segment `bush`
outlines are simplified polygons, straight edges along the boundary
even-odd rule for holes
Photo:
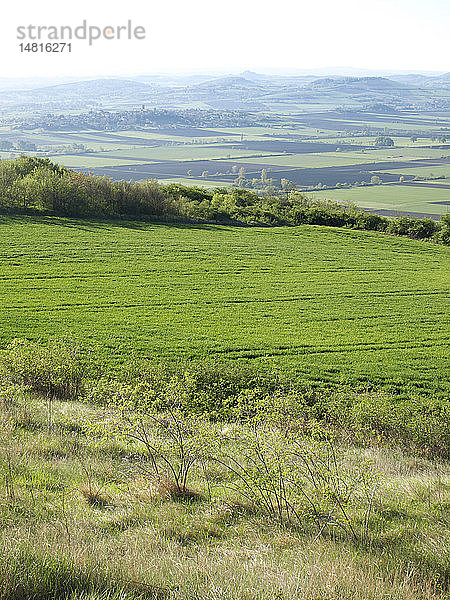
[[[379,215],[366,213],[360,213],[356,218],[357,228],[359,229],[379,231],[385,231],[388,227],[389,223],[388,219]]]
[[[430,239],[441,229],[441,225],[437,222],[431,219],[421,219],[406,217],[399,217],[391,221],[388,226],[386,232],[397,235],[404,235],[416,239]]]
[[[441,216],[441,229],[435,233],[434,238],[436,242],[441,243],[445,245],[450,245],[450,213],[446,213],[448,214]]]
[[[243,456],[236,459],[236,455],[225,455],[225,460],[218,459],[222,464],[226,464],[235,477],[233,485],[240,494],[270,516],[281,522],[286,520],[298,526],[314,523],[318,532],[322,533],[326,529],[340,528],[356,541],[366,536],[367,531],[357,532],[355,517],[350,515],[350,507],[357,508],[362,504],[361,500],[374,495],[376,479],[367,461],[362,460],[350,469],[346,467],[344,452],[339,452],[331,439],[302,439],[287,432],[256,428],[252,431],[244,432],[240,443]],[[369,503],[362,520],[367,524],[373,503]]]
[[[79,347],[75,344],[64,340],[54,339],[44,344],[15,338],[0,354],[0,374],[4,380],[23,385],[31,391],[51,397],[66,399],[71,398],[76,398],[82,393],[85,368],[81,360]]]

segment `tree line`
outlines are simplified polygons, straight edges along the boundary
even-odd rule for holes
[[[212,190],[175,184],[161,185],[153,180],[134,182],[113,180],[109,178],[76,172],[43,158],[22,156],[16,159],[0,161],[0,211],[4,214],[49,214],[74,217],[147,218],[170,220],[205,221],[246,225],[277,226],[312,224],[378,231],[420,239],[427,239],[446,244],[450,244],[450,215],[443,216],[440,222],[429,219],[402,217],[391,219],[378,215],[368,213],[352,205],[344,205],[326,200],[315,199],[296,191],[290,191],[283,195],[261,196],[250,190],[231,188],[217,188]]]

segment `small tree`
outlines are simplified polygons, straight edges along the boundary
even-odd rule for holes
[[[134,447],[140,457],[134,464],[159,491],[174,497],[191,497],[198,495],[188,487],[189,479],[195,466],[201,464],[210,454],[214,454],[215,439],[211,428],[198,416],[194,419],[187,416],[186,412],[181,409],[180,400],[185,392],[182,382],[172,380],[162,389],[156,390],[150,385],[143,382],[134,385],[119,383],[106,388],[109,405],[116,409],[113,418],[94,426],[96,430],[101,429],[104,436],[114,438]]]
[[[392,147],[395,145],[394,141],[391,137],[387,136],[380,136],[375,139],[375,145],[381,147]]]

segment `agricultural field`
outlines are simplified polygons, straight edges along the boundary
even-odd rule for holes
[[[445,165],[433,165],[420,167],[409,169],[402,169],[402,175],[412,175],[418,178],[422,177],[426,178],[441,177],[446,178],[450,178],[450,164]],[[430,182],[437,184],[437,185],[445,183],[445,181],[435,180]],[[426,181],[427,184],[431,181]]]
[[[360,183],[369,183],[374,176],[379,177],[383,183],[408,182],[422,178],[448,176],[450,165],[450,144],[446,137],[450,129],[447,111],[405,111],[388,114],[368,112],[315,109],[313,105],[303,112],[299,104],[296,110],[278,111],[275,125],[270,112],[265,120],[260,114],[254,126],[217,127],[201,126],[172,126],[127,128],[111,130],[80,129],[50,131],[40,128],[30,129],[2,126],[0,140],[15,142],[17,148],[10,151],[0,149],[0,159],[20,155],[19,145],[34,143],[36,150],[21,150],[26,154],[37,154],[75,169],[117,179],[136,180],[152,179],[212,187],[237,186],[280,191],[284,182],[301,190],[351,186],[351,200],[365,208],[406,212],[412,215],[426,213],[437,219],[446,210],[439,204],[441,197],[438,192],[434,200],[429,192],[422,201],[417,199],[417,189],[408,186],[391,188],[399,195],[390,194],[383,188],[362,187]],[[378,147],[375,142],[379,136],[389,137],[394,145],[389,147]],[[405,201],[406,194],[411,194],[411,202]],[[342,196],[338,189],[336,198]]]
[[[0,78],[0,551],[0,600],[449,600],[450,582],[450,245],[450,72],[408,73],[337,69],[354,75],[288,71],[289,54],[280,46],[285,66],[276,73],[166,73],[100,78]],[[369,36],[367,18],[353,38],[372,40],[367,49],[380,55],[378,26]],[[408,16],[423,66],[437,56],[414,35],[415,15]],[[23,59],[48,52],[48,44],[25,44]],[[342,23],[333,24],[338,46],[346,24],[345,7],[339,7]],[[262,19],[252,33],[267,46]],[[221,27],[202,32],[207,47]],[[382,43],[397,40],[394,23]],[[123,59],[139,72],[144,63]]]
[[[449,251],[446,247],[373,233],[308,226],[281,228],[247,228],[206,225],[172,225],[52,218],[1,217],[0,231],[2,341],[18,337],[34,339],[71,334],[97,347],[112,365],[121,363],[132,355],[188,359],[208,356],[234,361],[238,359],[254,364],[277,365],[308,382],[369,382],[382,386],[397,381],[420,391],[443,393],[447,371]]]
[[[440,181],[428,186],[428,182],[420,184],[415,182],[400,184],[388,184],[372,186],[368,188],[357,188],[342,190],[327,190],[322,192],[306,193],[318,198],[326,198],[331,200],[349,202],[370,209],[391,211],[393,215],[397,213],[414,213],[418,215],[448,214],[450,205],[450,186],[444,184]]]
[[[106,156],[110,154],[113,158],[129,160],[134,159],[138,161],[160,161],[169,160],[176,161],[201,160],[211,160],[247,157],[250,155],[263,156],[269,153],[262,150],[249,151],[246,149],[236,148],[219,144],[183,144],[183,145],[148,148],[130,149],[120,150],[102,153]]]

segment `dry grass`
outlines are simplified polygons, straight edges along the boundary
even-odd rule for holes
[[[181,500],[192,501],[202,499],[202,493],[188,488],[181,489],[172,481],[166,477],[160,476],[158,477],[141,477],[136,479],[129,484],[129,488],[134,497],[142,501],[169,500]]]
[[[136,474],[129,448],[86,437],[71,426],[95,414],[95,409],[75,403],[55,403],[53,429],[49,431],[39,425],[46,422],[45,406],[37,400],[27,399],[30,428],[14,424],[14,409],[8,408],[10,419],[2,419],[0,466],[1,471],[0,498],[0,600],[16,600],[53,598],[127,600],[145,598],[172,600],[442,600],[446,599],[449,561],[445,553],[450,544],[447,510],[450,503],[450,471],[448,463],[439,463],[391,449],[347,447],[349,465],[354,457],[363,455],[374,464],[381,480],[368,545],[358,545],[336,533],[321,536],[279,525],[231,497],[218,467],[214,467],[213,488],[207,491],[202,470],[198,472],[186,500],[198,500],[181,502],[175,486],[168,480],[153,481]],[[7,453],[11,458],[15,496],[8,500],[4,483]],[[16,558],[21,551],[27,560],[21,562]],[[52,589],[61,590],[60,596],[52,596]]]
[[[112,504],[112,500],[110,496],[103,493],[100,489],[94,488],[88,485],[81,488],[80,492],[86,501],[88,505],[98,508],[103,508],[109,505],[110,507]]]

